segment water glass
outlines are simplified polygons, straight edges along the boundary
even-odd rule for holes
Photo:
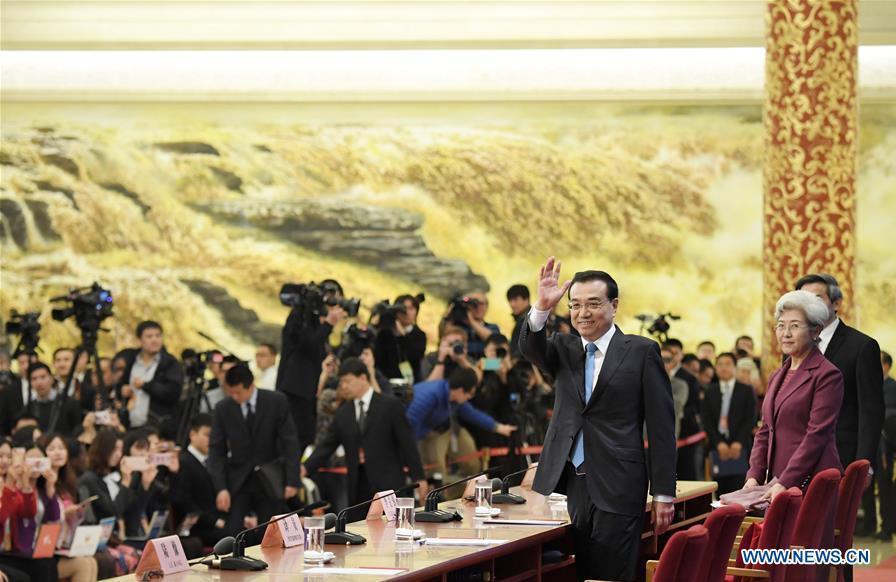
[[[415,521],[415,499],[412,497],[396,498],[396,520],[395,539],[413,539],[414,535]]]
[[[324,521],[324,517],[306,517],[304,520],[304,526],[306,537],[304,551],[304,562],[310,564],[322,566],[324,562],[324,540],[325,536]]]
[[[491,480],[485,480],[483,481],[477,481],[475,485],[475,492],[476,512],[487,514],[491,511],[492,491],[492,484]]]

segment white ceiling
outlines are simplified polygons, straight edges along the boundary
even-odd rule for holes
[[[1,0],[2,27],[0,49],[246,49],[421,48],[585,48],[763,46],[765,0],[544,1],[399,1],[185,0]],[[859,0],[860,44],[896,44],[896,0]]]

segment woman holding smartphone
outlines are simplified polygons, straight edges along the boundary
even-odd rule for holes
[[[0,547],[4,552],[0,557],[0,571],[11,580],[43,580],[54,581],[58,579],[54,561],[50,559],[32,559],[31,554],[31,542],[21,539],[20,534],[24,522],[33,521],[37,513],[37,496],[35,488],[39,474],[29,469],[26,463],[24,449],[12,449],[10,441],[4,439],[0,444],[0,477],[3,489],[0,499]],[[26,548],[27,552],[20,549]]]
[[[37,446],[45,453],[50,464],[49,472],[55,475],[51,485],[55,488],[55,497],[59,515],[63,526],[59,539],[70,542],[74,536],[75,529],[84,521],[85,511],[88,504],[77,504],[77,481],[73,471],[68,465],[68,446],[61,435],[51,433],[43,436]],[[70,578],[72,582],[94,582],[98,576],[98,561],[93,557],[61,557],[57,563],[57,571],[60,578]],[[51,484],[51,479],[45,474],[47,490]],[[40,492],[40,480],[37,488]]]

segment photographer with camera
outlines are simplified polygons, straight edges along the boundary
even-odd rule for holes
[[[317,384],[321,371],[321,363],[330,351],[329,338],[334,328],[349,316],[356,316],[359,302],[355,300],[345,300],[342,286],[334,280],[328,279],[319,284],[284,284],[280,293],[281,303],[292,308],[282,331],[282,350],[277,375],[276,390],[287,396],[298,436],[300,452],[314,441],[315,431]]]
[[[453,298],[449,303],[448,309],[440,325],[440,329],[450,324],[462,328],[467,334],[467,353],[474,361],[482,357],[486,340],[494,333],[501,333],[497,325],[485,321],[489,303],[485,293],[479,292],[473,292],[466,295]]]
[[[375,324],[376,334],[374,349],[378,369],[390,379],[406,379],[411,385],[419,376],[420,362],[424,356],[426,347],[426,334],[416,325],[416,321],[419,305],[426,299],[422,293],[416,296],[400,295],[391,305],[387,300],[379,303],[372,310],[371,321]]]
[[[161,325],[153,321],[141,321],[136,328],[136,335],[140,343],[140,348],[127,348],[115,356],[124,358],[126,365],[124,373],[127,383],[121,388],[121,395],[127,402],[129,425],[132,428],[142,427],[150,423],[157,425],[175,416],[178,402],[183,388],[184,378],[183,369],[179,361],[163,347],[163,331]]]
[[[467,368],[473,370],[481,382],[482,372],[473,363],[467,354],[467,331],[455,326],[445,326],[443,330],[438,351],[427,354],[421,363],[421,375],[428,381],[446,379],[458,368]]]

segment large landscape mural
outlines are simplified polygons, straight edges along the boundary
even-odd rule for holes
[[[537,266],[548,253],[562,257],[568,275],[579,268],[602,268],[614,274],[621,285],[620,325],[628,332],[638,332],[637,314],[676,313],[671,333],[691,343],[708,338],[727,349],[741,332],[760,337],[761,281],[761,108],[532,104],[505,105],[149,105],[17,106],[4,108],[0,162],[2,166],[0,312],[42,310],[44,350],[78,342],[76,327],[51,321],[47,297],[97,280],[115,294],[115,313],[100,341],[101,352],[131,344],[136,321],[151,317],[164,323],[169,349],[210,347],[200,330],[248,358],[253,343],[276,340],[287,311],[276,298],[281,283],[336,278],[367,307],[399,293],[426,292],[420,323],[432,336],[446,301],[455,291],[490,289],[490,318],[509,331],[511,321],[503,293],[517,281],[533,286]],[[858,296],[853,298],[860,327],[879,338],[884,349],[896,350],[896,317],[890,308],[896,277],[892,240],[896,202],[896,107],[879,105],[862,108],[858,214]]]

